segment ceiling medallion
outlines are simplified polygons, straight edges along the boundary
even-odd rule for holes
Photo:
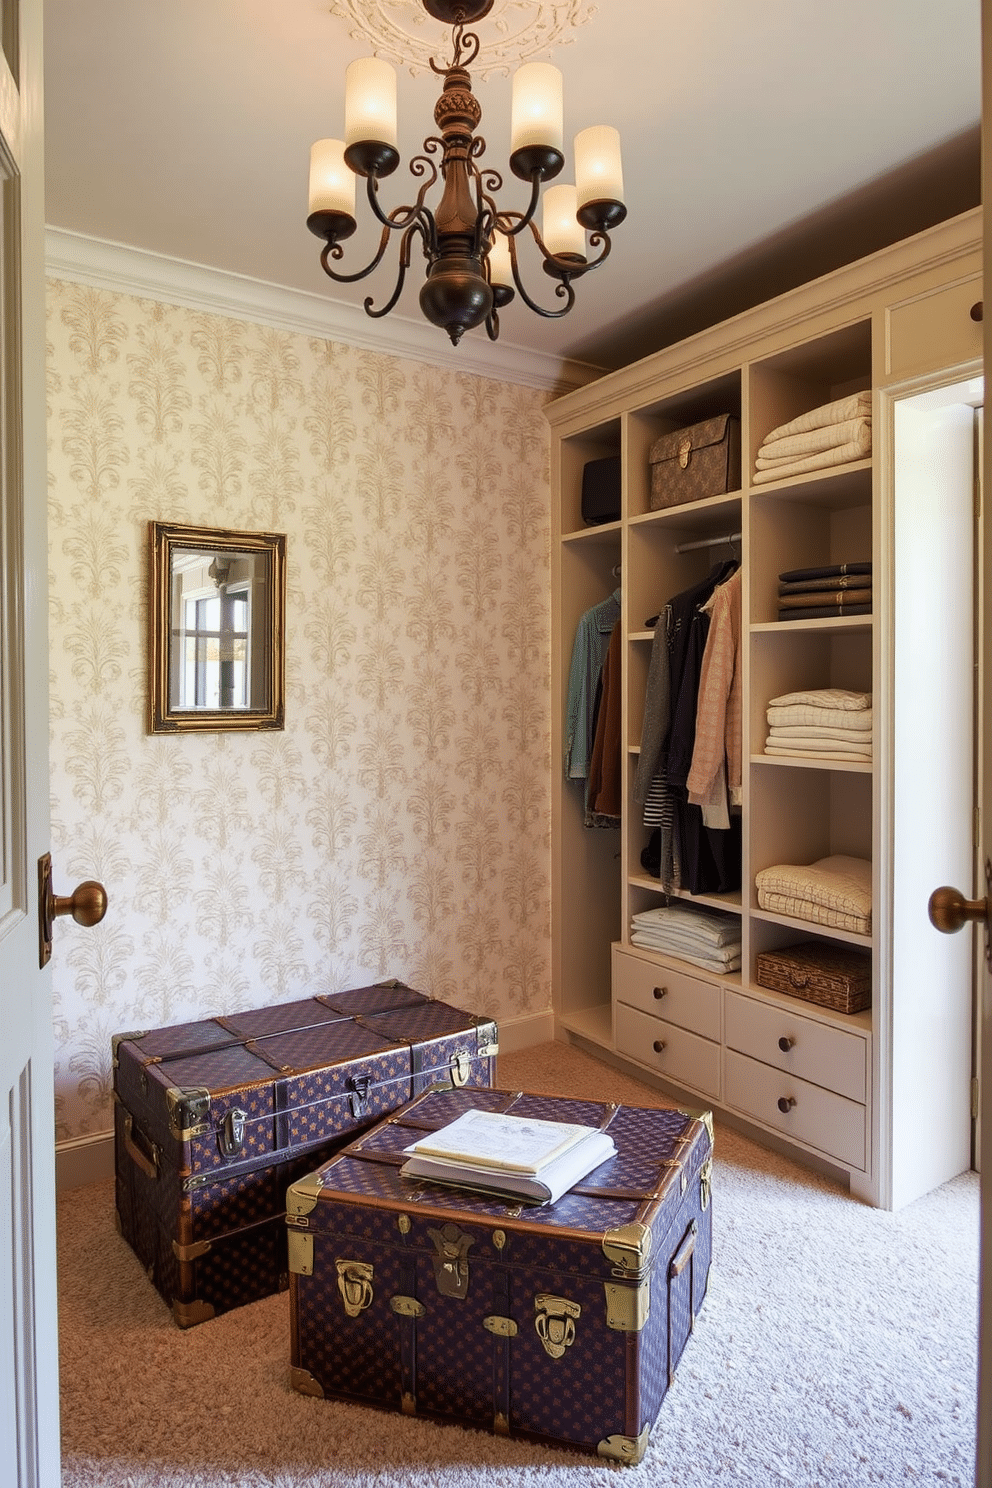
[[[468,17],[469,24],[485,15],[487,38],[472,69],[482,79],[497,73],[507,74],[520,63],[544,55],[556,47],[571,44],[576,30],[590,21],[598,9],[590,0],[488,0],[472,0],[474,14]],[[447,16],[452,0],[431,0],[430,15],[409,0],[332,0],[329,13],[347,22],[352,39],[372,44],[375,53],[415,74],[430,71],[430,60],[446,45],[441,24],[452,25]]]

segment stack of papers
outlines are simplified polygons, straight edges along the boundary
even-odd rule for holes
[[[594,1127],[470,1109],[438,1131],[425,1135],[403,1151],[409,1158],[400,1170],[402,1175],[537,1204],[552,1203],[617,1152],[614,1141],[606,1132]]]

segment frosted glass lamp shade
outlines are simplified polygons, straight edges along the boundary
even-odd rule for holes
[[[396,74],[390,64],[378,58],[361,58],[353,61],[346,70],[345,126],[345,145],[349,146],[373,141],[397,148]]]
[[[577,133],[574,142],[578,217],[583,226],[591,231],[608,230],[618,225],[626,217],[619,132],[611,126],[594,126]]]
[[[563,145],[563,94],[562,75],[559,69],[548,63],[529,63],[520,67],[513,76],[511,124],[511,152],[532,146],[545,146],[561,152]]]
[[[346,164],[344,158],[344,141],[326,139],[315,142],[311,149],[309,185],[309,213],[329,211],[355,216],[356,177]]]
[[[585,235],[583,227],[576,219],[577,195],[575,185],[560,184],[550,187],[544,192],[543,213],[543,238],[547,250],[557,257],[567,256],[585,259]]]
[[[513,287],[513,279],[508,239],[500,233],[496,233],[489,254],[490,279],[492,284],[508,287]]]

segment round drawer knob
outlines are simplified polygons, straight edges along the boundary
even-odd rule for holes
[[[668,989],[664,986],[655,986],[653,989],[653,996],[657,1001],[663,998],[667,995]]]
[[[659,1054],[663,1053],[667,1046],[665,1041],[659,1039],[654,1041],[653,1046],[654,1051]]]
[[[788,1053],[794,1045],[795,1041],[791,1036],[781,1036],[778,1041],[778,1047],[783,1053]]]
[[[778,1108],[783,1114],[787,1114],[796,1104],[795,1098],[791,1097],[780,1097],[777,1102]]]
[[[983,301],[978,301],[970,308],[970,318],[977,323],[983,321]]]

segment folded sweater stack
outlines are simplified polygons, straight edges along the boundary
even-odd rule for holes
[[[721,974],[739,969],[741,964],[741,917],[714,911],[708,911],[670,903],[632,916],[631,943],[636,946],[666,953],[693,965]]]
[[[872,710],[870,694],[840,689],[820,689],[790,693],[771,699],[767,709],[768,733],[765,744],[766,755],[819,757],[837,761],[870,762],[872,755]]]
[[[769,912],[785,915],[842,930],[865,934],[871,934],[871,865],[869,861],[844,855],[830,855],[807,865],[776,865],[760,871],[755,879],[759,907]]]
[[[779,574],[778,591],[778,619],[787,621],[867,614],[872,612],[872,566],[870,562],[855,562],[786,571]]]
[[[850,395],[809,411],[774,429],[766,436],[759,449],[756,460],[755,482],[778,480],[866,458],[871,452],[871,392]]]

